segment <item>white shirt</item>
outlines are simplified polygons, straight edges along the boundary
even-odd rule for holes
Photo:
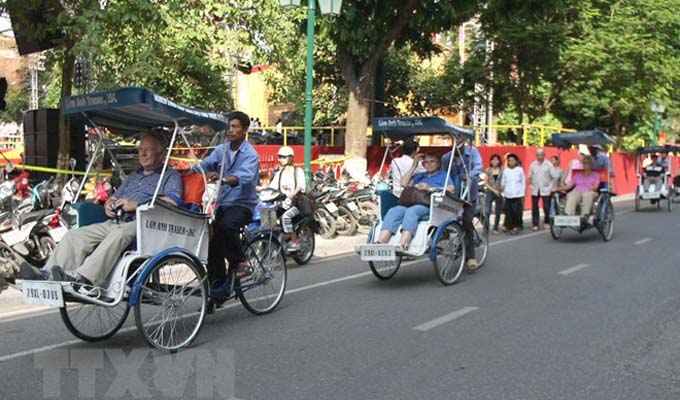
[[[548,196],[551,194],[551,190],[558,177],[553,165],[549,161],[545,160],[541,163],[537,160],[531,163],[529,170],[529,178],[532,196]]]
[[[404,174],[412,167],[414,160],[413,158],[407,155],[402,156],[394,159],[391,163],[390,168],[392,179],[392,192],[395,196],[399,197],[403,189],[401,183],[401,179]],[[417,168],[414,173],[425,172],[425,169],[420,162]]]
[[[303,169],[298,167],[292,168],[288,166],[278,170],[270,181],[269,187],[279,190],[287,195],[293,192],[299,186],[304,193],[306,184],[305,179],[305,175]]]
[[[526,183],[524,171],[521,167],[517,166],[513,168],[506,167],[503,171],[503,174],[501,180],[501,184],[504,188],[502,195],[506,198],[519,198],[525,196],[526,190]]]

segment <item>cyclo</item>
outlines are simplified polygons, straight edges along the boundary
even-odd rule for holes
[[[661,201],[666,200],[667,210],[672,212],[672,206],[675,190],[671,177],[670,164],[666,170],[665,166],[660,165],[652,166],[659,169],[659,181],[645,185],[644,179],[649,179],[642,176],[641,171],[640,159],[643,156],[660,153],[665,154],[673,153],[677,154],[680,153],[680,146],[669,145],[661,146],[642,147],[637,150],[636,167],[638,182],[635,197],[635,210],[639,212],[641,204],[641,200],[647,200],[656,205],[657,210],[661,208]]]
[[[17,286],[22,290],[25,303],[59,307],[61,317],[68,330],[83,341],[99,341],[110,337],[122,327],[133,308],[136,325],[149,345],[164,350],[175,351],[189,346],[200,330],[206,317],[210,294],[205,265],[209,238],[209,227],[215,213],[195,212],[171,205],[157,198],[161,183],[167,171],[172,150],[178,138],[182,138],[193,155],[187,135],[192,129],[191,125],[210,125],[215,132],[228,128],[228,120],[225,116],[178,105],[144,88],[131,87],[64,98],[62,112],[67,115],[82,117],[97,132],[98,142],[87,166],[86,177],[92,170],[96,155],[104,148],[112,158],[100,126],[128,137],[141,131],[160,128],[170,135],[169,146],[155,193],[148,203],[140,205],[136,210],[137,237],[132,247],[124,251],[103,286],[88,288],[87,294],[80,291],[82,285],[66,282],[17,280]],[[285,291],[286,267],[280,244],[271,233],[261,229],[256,237],[243,237],[246,257],[253,271],[249,276],[233,283],[236,294],[245,308],[256,314],[271,312],[279,303]],[[102,206],[80,202],[73,205],[80,227],[106,219]],[[215,195],[203,201],[203,210],[210,209],[223,179],[220,174]],[[87,179],[83,179],[75,193],[80,193]],[[201,174],[205,185],[206,176]]]
[[[615,213],[611,199],[615,194],[610,191],[609,184],[609,169],[603,169],[593,171],[600,175],[600,186],[598,194],[593,204],[593,212],[586,218],[579,215],[566,215],[564,201],[567,193],[557,191],[553,193],[550,208],[550,231],[553,239],[558,240],[566,227],[581,233],[591,228],[596,228],[606,242],[612,238]],[[552,134],[552,143],[560,149],[566,149],[579,144],[592,146],[617,144],[615,140],[605,133],[600,131],[581,131],[572,133]],[[571,176],[583,171],[579,169],[571,169]],[[580,205],[576,211],[579,214]]]
[[[358,246],[356,250],[362,261],[367,261],[372,272],[378,279],[387,280],[394,276],[398,270],[404,256],[417,257],[428,257],[432,262],[436,276],[445,285],[450,285],[456,282],[463,270],[466,260],[465,237],[462,225],[463,205],[472,205],[468,200],[470,183],[452,182],[450,176],[455,157],[451,157],[447,168],[446,187],[454,183],[456,193],[445,191],[435,191],[430,196],[429,214],[418,222],[416,232],[407,249],[400,249],[401,227],[391,238],[388,244],[376,244],[385,216],[390,209],[398,204],[399,199],[389,191],[376,191],[379,205],[379,213],[378,218],[369,231],[367,244]],[[463,158],[462,148],[457,145],[474,139],[474,131],[455,126],[438,117],[399,117],[395,118],[374,118],[373,132],[383,132],[392,142],[409,139],[417,135],[450,135],[452,142],[451,151]],[[474,244],[479,267],[483,264],[488,253],[488,229],[481,214],[482,207],[478,207],[479,211],[476,216]],[[388,155],[396,151],[387,146],[379,171],[383,170]],[[466,173],[472,168],[468,165],[464,165]]]

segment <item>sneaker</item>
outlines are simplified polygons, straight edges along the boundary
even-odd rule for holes
[[[532,227],[532,231],[538,231],[539,229],[540,228],[536,225]]]
[[[70,274],[63,270],[63,268],[59,266],[53,266],[51,271],[52,279],[53,281],[66,282],[75,282],[78,280],[74,276]]]
[[[466,269],[470,272],[475,272],[478,268],[479,266],[476,259],[468,259],[466,263]]]
[[[544,229],[549,230],[550,228],[550,224],[548,223],[544,223]]]
[[[23,259],[19,261],[20,278],[26,280],[49,280],[50,276],[48,271],[39,269],[35,267]]]
[[[295,242],[291,241],[288,245],[287,247],[287,251],[290,252],[296,252],[300,250],[301,246],[300,242],[299,241]]]
[[[56,281],[65,282],[70,282],[78,285],[77,291],[82,294],[89,296],[99,297],[100,291],[90,280],[79,274],[75,273],[75,275],[70,274],[63,270],[63,268],[59,266],[52,266],[52,280]]]

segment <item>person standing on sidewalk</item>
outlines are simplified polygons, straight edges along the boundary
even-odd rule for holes
[[[545,150],[539,147],[536,151],[536,160],[532,162],[529,168],[529,179],[532,197],[532,230],[536,232],[539,228],[540,217],[539,206],[539,201],[542,201],[544,216],[544,228],[549,229],[549,218],[550,196],[552,191],[556,186],[557,174],[552,164],[545,160]]]
[[[415,156],[418,152],[419,148],[419,144],[413,139],[409,139],[404,141],[402,148],[403,148],[403,156],[396,158],[391,162],[390,169],[392,180],[392,193],[399,198],[403,190],[401,183],[402,176],[413,166]],[[426,171],[423,165],[419,163],[414,173],[421,173]]]
[[[485,172],[485,185],[487,192],[485,208],[486,214],[486,222],[487,226],[490,226],[491,213],[495,209],[495,216],[493,228],[493,231],[496,235],[498,232],[501,214],[503,200],[501,194],[501,180],[503,172],[503,168],[501,164],[501,157],[497,154],[493,154],[489,161],[490,166]]]
[[[509,154],[507,158],[507,165],[503,172],[501,180],[501,185],[502,195],[505,200],[505,227],[509,230],[512,235],[518,234],[522,226],[523,200],[526,190],[526,181],[524,171],[519,165],[519,158],[514,154]]]

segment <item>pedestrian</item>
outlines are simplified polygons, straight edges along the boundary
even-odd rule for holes
[[[529,180],[532,198],[532,230],[536,232],[539,228],[540,217],[539,206],[539,202],[542,202],[544,217],[544,228],[549,229],[549,217],[550,195],[552,191],[556,186],[557,175],[554,170],[552,163],[545,161],[545,150],[542,148],[537,148],[536,153],[536,160],[531,163],[529,169]]]
[[[498,232],[501,214],[503,199],[501,195],[501,180],[503,172],[503,168],[501,164],[501,157],[497,154],[493,154],[490,158],[489,163],[489,167],[485,172],[485,182],[484,182],[487,192],[485,208],[486,212],[486,225],[490,227],[490,221],[492,209],[495,209],[495,216],[493,230],[496,235]]]
[[[419,149],[419,144],[413,139],[404,140],[402,147],[403,151],[403,155],[393,160],[390,165],[390,171],[392,178],[392,192],[396,197],[400,197],[403,189],[401,182],[403,175],[410,169],[414,162],[414,158]],[[425,169],[421,163],[418,163],[415,173],[425,172]]]
[[[560,166],[560,158],[556,155],[555,155],[551,157],[551,162],[553,166],[556,176],[557,176],[556,181],[556,186],[558,187],[562,185],[563,183],[564,175],[564,171]]]
[[[507,165],[503,172],[501,180],[501,185],[502,195],[505,200],[505,227],[512,235],[516,235],[521,230],[522,224],[523,199],[526,189],[526,180],[524,172],[518,164],[519,162],[517,155],[510,153],[507,158]]]

